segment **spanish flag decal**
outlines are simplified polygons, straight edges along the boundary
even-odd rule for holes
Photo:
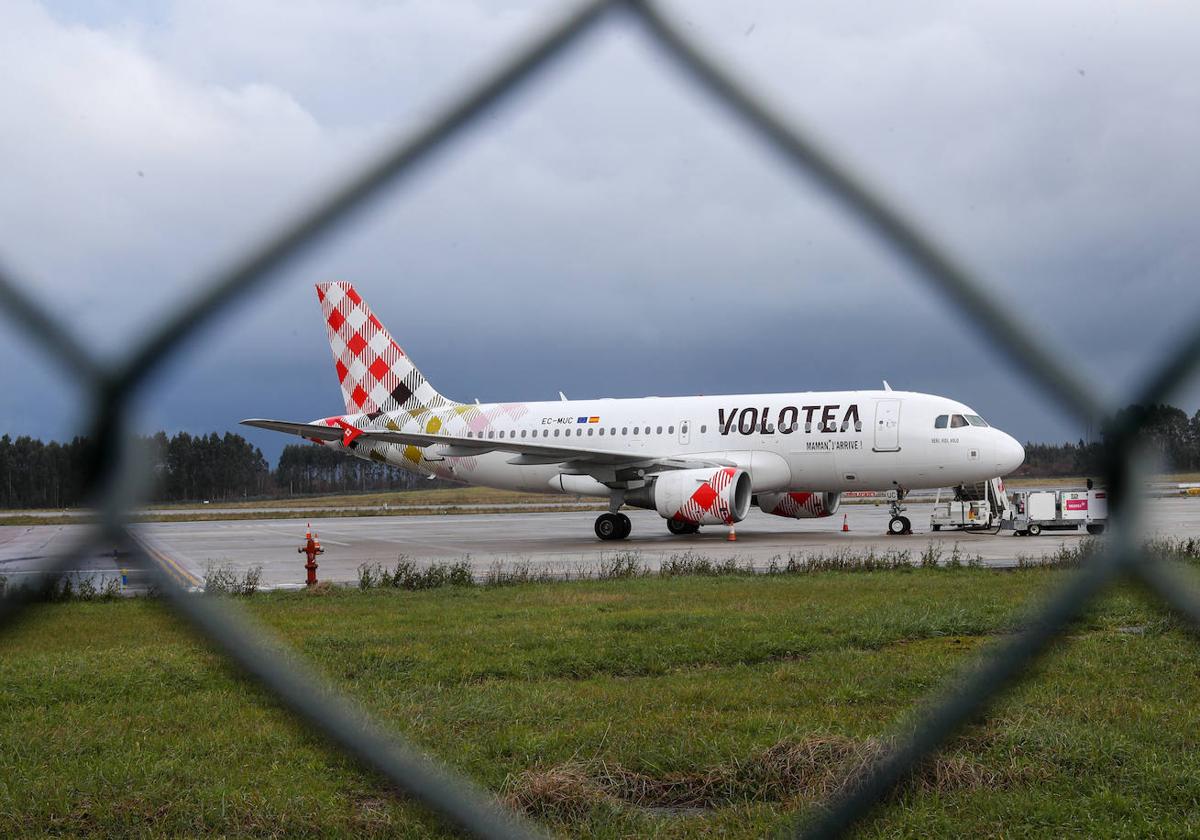
[[[599,423],[600,421],[600,417],[598,416],[592,416],[588,418],[588,423]]]

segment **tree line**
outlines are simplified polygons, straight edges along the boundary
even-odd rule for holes
[[[442,485],[416,475],[372,461],[350,457],[334,449],[307,443],[286,445],[273,471],[260,450],[238,434],[194,435],[182,431],[170,437],[163,431],[151,436],[138,438],[135,443],[157,478],[151,502],[225,502],[254,498],[283,498],[293,495],[399,490]],[[46,442],[27,436],[0,436],[0,508],[66,508],[86,503],[83,483],[94,457],[88,439],[78,436],[68,442]]]
[[[1190,417],[1184,410],[1168,404],[1145,406],[1132,404],[1120,410],[1101,425],[1099,441],[1058,444],[1026,443],[1026,460],[1015,475],[1037,477],[1098,475],[1103,468],[1104,441],[1110,437],[1114,428],[1128,420],[1132,420],[1140,424],[1139,442],[1150,450],[1164,469],[1177,472],[1200,470],[1200,410]]]

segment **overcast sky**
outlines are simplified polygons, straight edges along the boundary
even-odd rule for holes
[[[683,394],[893,387],[958,397],[1022,440],[1073,440],[1083,432],[998,358],[996,351],[819,191],[793,174],[665,63],[636,26],[617,18],[406,182],[276,276],[268,288],[208,331],[147,392],[137,419],[143,429],[244,431],[272,457],[285,440],[235,425],[249,415],[305,420],[343,410],[312,283],[350,279],[432,382],[449,397],[484,401]],[[1200,73],[1196,51],[1200,10],[1187,3],[737,3],[691,0],[673,6],[688,28],[785,113],[814,132],[941,238],[1073,365],[1117,400],[1200,318]],[[0,0],[0,264],[28,280],[38,297],[103,356],[111,357],[230,257],[474,80],[564,5],[551,2],[165,2]],[[79,428],[81,397],[8,323],[0,323],[0,432],[63,438]],[[1200,403],[1194,386],[1175,399],[1191,413]]]

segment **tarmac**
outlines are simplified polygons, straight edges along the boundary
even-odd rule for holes
[[[930,504],[909,502],[906,512],[918,532],[900,537],[886,535],[887,505],[846,505],[832,518],[794,521],[754,512],[736,527],[737,541],[728,541],[729,528],[713,526],[689,536],[670,536],[662,519],[652,511],[627,510],[634,527],[629,540],[601,543],[592,532],[596,512],[567,512],[341,517],[310,520],[326,552],[318,558],[318,579],[341,583],[356,582],[360,563],[393,564],[402,556],[419,563],[467,561],[480,579],[495,567],[510,568],[519,564],[565,576],[592,569],[616,552],[632,552],[651,570],[673,555],[691,552],[718,562],[731,558],[764,570],[773,560],[785,564],[791,555],[909,551],[914,561],[929,547],[940,548],[943,562],[957,549],[961,559],[976,558],[986,566],[1013,567],[1022,556],[1037,558],[1079,541],[1085,534],[1077,531],[1048,531],[1039,537],[1016,537],[1011,533],[929,532]],[[262,585],[272,588],[303,584],[305,556],[298,553],[309,519],[282,519],[148,523],[135,526],[133,532],[166,571],[185,586],[201,585],[209,568],[227,566],[239,575],[258,565],[262,570]],[[0,574],[14,583],[81,536],[88,525],[0,526]],[[1148,536],[1200,538],[1200,498],[1148,500]],[[69,571],[82,575],[114,576],[128,563],[107,544],[86,551]],[[843,512],[851,531],[841,532]],[[131,574],[130,586],[140,584]]]

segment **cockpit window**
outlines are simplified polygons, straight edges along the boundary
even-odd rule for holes
[[[964,416],[970,425],[981,427],[988,427],[989,424],[979,416],[969,414]]]
[[[950,423],[950,428],[957,428],[966,427],[968,424],[966,419],[961,415],[956,414],[951,416]]]
[[[947,428],[949,419],[949,415],[941,415],[936,418],[935,423],[935,428],[939,429],[943,429]]]

